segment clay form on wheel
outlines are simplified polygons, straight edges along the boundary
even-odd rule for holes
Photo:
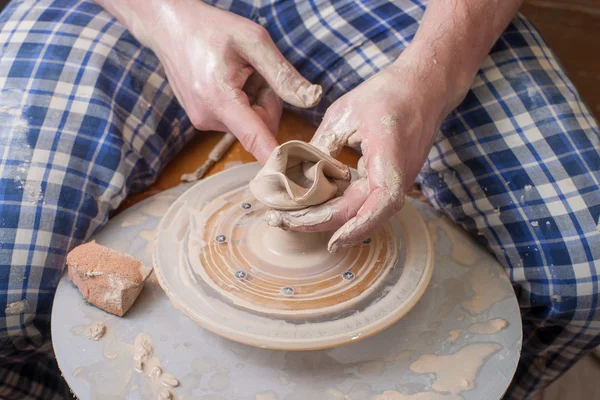
[[[326,249],[329,233],[307,234],[283,231],[266,225],[264,217],[270,207],[258,201],[248,189],[248,182],[256,175],[257,165],[247,165],[234,174],[221,173],[196,184],[172,204],[157,228],[154,244],[154,265],[158,280],[176,308],[204,327],[224,337],[250,345],[277,349],[304,350],[331,347],[367,337],[393,324],[415,305],[426,289],[433,270],[433,252],[427,229],[418,212],[409,204],[369,239],[359,246],[331,254]]]
[[[251,193],[266,206],[281,210],[294,210],[320,204],[334,197],[338,191],[345,188],[350,180],[350,171],[348,167],[334,158],[308,143],[296,140],[284,143],[274,150],[263,167],[249,185]]]

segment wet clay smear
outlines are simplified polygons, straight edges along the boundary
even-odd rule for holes
[[[481,335],[489,335],[494,334],[504,329],[508,326],[508,322],[502,319],[492,319],[492,320],[474,323],[468,328],[469,332]]]
[[[463,396],[446,395],[433,392],[422,392],[410,394],[403,394],[399,392],[390,390],[384,392],[381,394],[376,396],[374,400],[463,400]]]
[[[471,272],[467,274],[468,283],[472,289],[473,293],[471,299],[463,301],[463,307],[472,315],[477,315],[487,310],[493,305],[509,296],[511,293],[503,288],[501,279],[496,274],[489,270],[473,268]]]
[[[157,394],[157,398],[161,400],[168,400],[173,398],[173,394],[169,389],[179,386],[179,382],[174,375],[164,371],[159,359],[154,354],[154,346],[149,335],[141,333],[135,337],[133,358],[134,364],[134,369],[147,377],[149,382]]]
[[[476,248],[478,245],[470,236],[459,227],[454,225],[452,222],[445,218],[440,218],[442,219],[429,221],[428,226],[432,242],[436,243],[438,239],[438,232],[440,228],[450,241],[451,243],[451,250],[450,259],[459,265],[468,266],[474,265],[478,258]]]
[[[98,321],[99,322],[95,322],[86,329],[85,334],[89,339],[96,341],[100,340],[104,335],[106,331],[106,326],[104,322]]]
[[[457,395],[463,391],[470,390],[475,387],[475,377],[485,361],[488,357],[502,349],[501,345],[497,343],[476,343],[467,346],[452,354],[439,356],[430,354],[422,356],[410,365],[410,369],[414,372],[419,373],[436,373],[436,378],[432,386],[434,390],[442,392],[449,392],[453,395]]]

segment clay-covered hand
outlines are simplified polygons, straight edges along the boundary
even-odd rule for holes
[[[278,129],[282,108],[281,99],[297,107],[311,107],[318,103],[321,95],[321,87],[310,83],[283,57],[264,28],[250,20],[195,0],[151,0],[147,2],[128,0],[96,0],[125,24],[139,41],[153,50],[163,65],[170,85],[195,127],[201,130],[231,131],[238,138],[244,147],[263,163],[277,144],[274,136]]]
[[[333,251],[356,244],[365,239],[403,206],[406,187],[413,183],[422,166],[441,123],[449,111],[450,98],[446,94],[446,86],[443,80],[431,78],[416,54],[412,55],[407,51],[397,61],[333,103],[328,110],[311,143],[334,156],[338,154],[344,145],[360,146],[363,155],[358,164],[359,179],[353,182],[343,195],[319,206],[291,212],[270,211],[269,219],[282,228],[303,231],[325,231],[336,230],[329,243],[329,250]]]

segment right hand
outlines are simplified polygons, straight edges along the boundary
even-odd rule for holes
[[[148,18],[132,29],[137,38],[152,49],[163,64],[169,82],[177,98],[186,111],[194,126],[200,130],[230,131],[237,137],[246,150],[250,152],[263,164],[272,151],[278,144],[275,138],[278,129],[282,108],[281,99],[295,106],[304,108],[313,107],[318,103],[322,91],[320,86],[311,84],[283,57],[264,28],[250,20],[194,0],[159,0],[155,13],[155,24],[150,24]]]

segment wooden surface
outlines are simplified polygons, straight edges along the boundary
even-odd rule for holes
[[[600,120],[600,0],[527,0],[521,11],[540,31],[557,56],[596,118]]]

